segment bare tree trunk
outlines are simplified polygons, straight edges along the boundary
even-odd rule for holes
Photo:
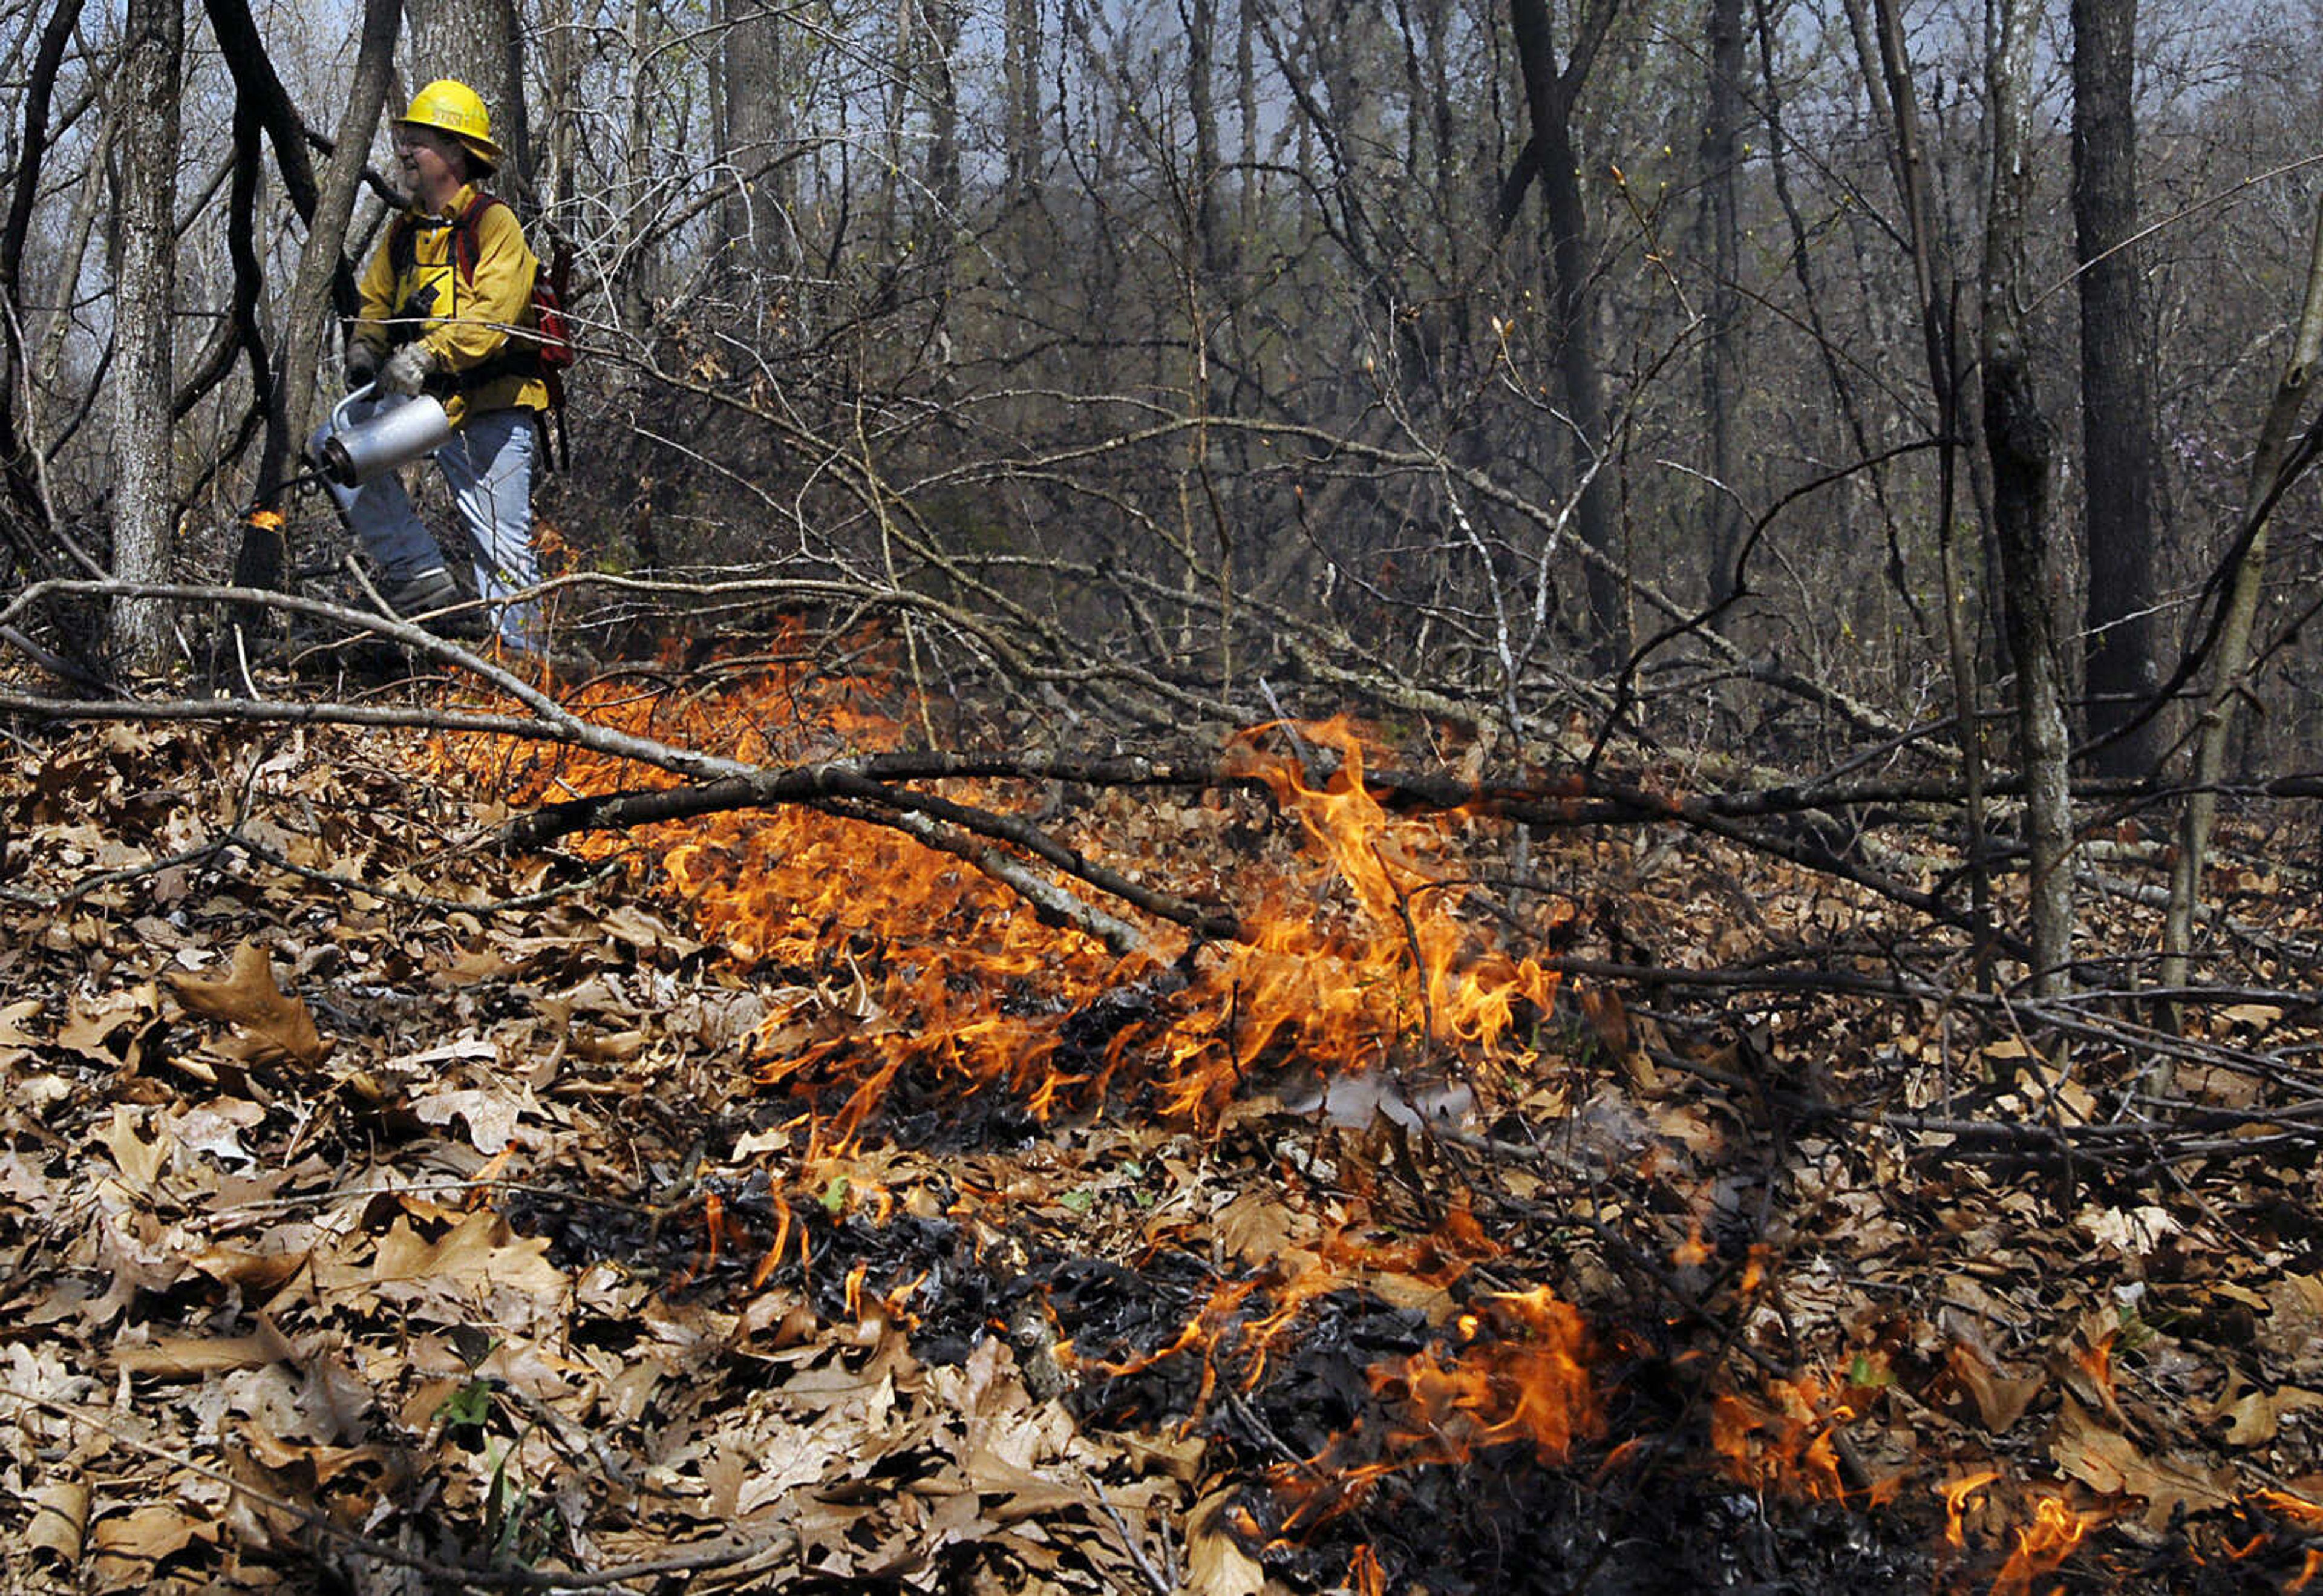
[[[1255,41],[1257,30],[1253,17],[1254,0],[1243,0],[1239,5],[1235,53],[1235,69],[1238,131],[1242,148],[1242,165],[1238,175],[1239,198],[1235,251],[1238,259],[1249,259],[1264,214],[1265,185],[1257,162],[1262,140]]]
[[[543,108],[548,119],[536,163],[536,176],[541,186],[538,200],[549,215],[562,221],[571,216],[577,195],[577,170],[581,151],[580,86],[586,60],[575,0],[546,0],[550,25],[543,47],[546,52],[546,103]]]
[[[648,336],[652,306],[650,259],[655,225],[646,200],[654,180],[653,113],[658,91],[654,60],[649,53],[650,26],[648,0],[631,0],[626,22],[632,68],[624,150],[623,185],[625,202],[620,248],[619,298],[620,317],[631,338]]]
[[[447,77],[467,83],[484,99],[492,121],[493,137],[509,157],[497,183],[498,192],[536,197],[527,110],[523,92],[523,39],[512,0],[407,0],[412,56],[419,83]]]
[[[1011,205],[1037,198],[1042,170],[1042,96],[1041,92],[1042,31],[1040,0],[1005,0],[1004,17],[1004,91],[1005,119],[1005,161],[1007,197]]]
[[[1200,271],[1207,286],[1215,285],[1225,259],[1217,199],[1220,142],[1215,101],[1215,59],[1217,28],[1217,0],[1189,0],[1185,14],[1188,25],[1188,101],[1194,148],[1191,196]]]
[[[0,474],[4,474],[8,502],[32,526],[49,520],[32,445],[25,434],[32,420],[16,408],[30,362],[23,342],[27,333],[23,289],[23,271],[35,200],[40,193],[57,74],[81,14],[81,0],[62,0],[46,23],[22,87],[23,120],[16,163],[9,174],[6,219],[0,230],[0,345],[5,345],[5,360],[0,362]],[[19,549],[22,563],[30,568],[40,564],[44,551]]]
[[[1742,393],[1740,261],[1739,222],[1743,0],[1709,0],[1708,15],[1709,68],[1707,109],[1700,155],[1705,188],[1700,230],[1707,243],[1711,276],[1702,375],[1711,482],[1704,485],[1705,589],[1714,604],[1734,596],[1743,519],[1736,481],[1735,411]]]
[[[1583,481],[1575,518],[1584,542],[1605,558],[1590,562],[1586,583],[1593,627],[1592,656],[1599,669],[1611,671],[1626,660],[1631,645],[1626,595],[1617,571],[1623,566],[1611,482],[1605,467],[1611,443],[1603,371],[1597,349],[1598,290],[1593,274],[1593,252],[1573,131],[1575,105],[1618,9],[1618,0],[1589,6],[1579,20],[1574,48],[1560,68],[1546,0],[1510,0],[1532,131],[1531,162],[1540,184],[1551,237],[1551,291],[1560,349],[1559,372],[1575,440],[1575,475]]]
[[[2280,377],[2254,449],[2244,508],[2245,548],[2235,570],[2218,636],[2209,695],[2198,729],[2192,785],[2182,813],[2164,928],[2160,982],[2166,989],[2182,986],[2188,978],[2194,918],[2217,811],[2216,784],[2223,777],[2237,706],[2244,693],[2253,627],[2267,560],[2269,507],[2290,454],[2292,430],[2309,394],[2310,375],[2323,354],[2323,207],[2318,207],[2303,302],[2292,351]],[[2169,1090],[2166,1065],[2158,1089]]]
[[[907,168],[904,145],[916,55],[920,0],[895,0],[893,42],[887,67],[883,120],[884,128],[876,237],[877,258],[882,270],[894,270],[901,246],[901,187]]]
[[[960,104],[955,67],[964,23],[964,0],[927,0],[923,80],[929,101],[930,128],[922,248],[937,277],[935,292],[948,293],[955,241],[962,226],[963,179],[960,133]]]
[[[270,408],[269,435],[261,467],[258,503],[271,508],[289,465],[309,432],[317,368],[329,323],[329,301],[333,280],[344,267],[344,244],[361,179],[388,89],[400,14],[397,0],[366,0],[354,73],[335,134],[334,151],[323,174],[285,315],[277,372],[280,403]]]
[[[311,428],[317,380],[327,331],[334,280],[348,271],[343,245],[392,70],[392,51],[401,16],[398,0],[366,0],[356,65],[344,109],[335,131],[334,150],[317,191],[287,307],[254,501],[257,510],[277,511],[287,479]],[[287,554],[279,515],[268,513],[245,518],[234,577],[237,586],[271,589],[283,582]],[[255,618],[238,615],[237,623],[248,628]]]
[[[169,578],[175,508],[171,450],[174,339],[175,217],[183,29],[179,0],[129,0],[119,89],[125,110],[124,154],[115,204],[120,226],[114,369],[115,469],[112,524],[114,574],[127,581],[161,582]],[[156,667],[165,659],[170,637],[169,612],[156,601],[123,601],[112,619],[113,637],[123,656],[142,667]]]
[[[721,155],[730,170],[737,188],[722,208],[724,236],[748,271],[762,275],[780,275],[796,265],[793,246],[795,204],[788,159],[791,133],[788,94],[784,80],[783,14],[763,0],[727,0],[728,26],[721,56],[722,106]]]
[[[1952,682],[1952,702],[1961,755],[1967,848],[1975,940],[1975,976],[1979,987],[1988,982],[1993,908],[1988,847],[1987,781],[1980,723],[1980,674],[1972,637],[1954,517],[1963,420],[1963,382],[1958,350],[1957,282],[1941,256],[1921,138],[1922,116],[1896,0],[1877,0],[1876,41],[1858,36],[1875,108],[1884,104],[1890,123],[1896,179],[1909,224],[1909,243],[1925,357],[1936,407],[1940,463],[1937,529],[1944,633]]]
[[[2025,227],[2031,175],[2025,123],[2037,26],[2038,0],[1991,0],[1998,22],[1987,68],[1991,166],[1982,289],[1985,434],[1993,472],[1996,529],[2006,581],[2004,616],[2016,665],[2019,757],[2025,786],[2034,991],[2046,996],[2070,989],[2074,901],[2070,869],[2070,752],[2056,612],[2060,601],[2049,526],[2053,427],[2039,406],[2024,318]]]
[[[2133,719],[2158,685],[2153,493],[2153,399],[2142,344],[2142,271],[2134,102],[2135,0],[2073,0],[2073,195],[2080,290],[2088,632],[2085,651],[2089,733],[2101,739]],[[2094,767],[2104,775],[2135,776],[2153,770],[2162,725],[2157,717],[2096,750]]]

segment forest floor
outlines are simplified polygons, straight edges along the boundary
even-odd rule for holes
[[[509,853],[491,841],[510,813],[633,777],[610,762],[540,745],[388,727],[18,726],[0,780],[0,1585],[6,1589],[1128,1591],[2296,1591],[2323,1564],[2323,1252],[2318,1243],[2311,876],[2229,864],[2213,937],[2236,974],[2167,1036],[2102,994],[2035,1009],[1977,995],[1959,936],[1841,879],[1687,830],[1516,830],[1489,812],[1382,808],[1348,779],[1365,758],[1474,774],[1476,754],[1406,725],[1267,729],[1231,738],[1225,782],[1189,788],[948,782],[950,803],[1025,820],[1134,880],[1236,911],[1245,937],[1200,944],[1158,921],[1125,953],[849,802],[712,815]],[[911,740],[927,722],[860,686],[776,660],[683,677],[633,671],[584,689],[592,715],[776,766]],[[2155,937],[2135,864],[2106,863],[2084,934],[2093,953],[2134,959]],[[1000,719],[945,735],[1005,751],[1038,730]],[[441,708],[449,690],[420,684],[379,701]]]

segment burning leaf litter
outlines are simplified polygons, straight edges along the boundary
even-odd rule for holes
[[[604,1569],[689,1555],[697,1589],[822,1580],[963,1589],[1467,1590],[2303,1588],[2323,1540],[2314,1440],[2312,1174],[2245,1169],[2201,1201],[2153,1180],[2081,1191],[2070,1240],[2041,1194],[1911,1134],[1833,1121],[1826,1097],[1880,1059],[1942,1059],[1911,1007],[1777,1006],[1747,1018],[1569,988],[1546,949],[1688,949],[1743,868],[1766,928],[1877,915],[1767,865],[1710,855],[1642,882],[1618,841],[1557,842],[1537,873],[1567,886],[1507,920],[1490,894],[1504,835],[1483,813],[1391,813],[1367,790],[1375,738],[1337,721],[1233,738],[1218,790],[1155,798],[991,781],[946,783],[949,802],[1034,817],[1076,852],[1232,910],[1244,939],[1202,943],[1164,924],[1131,957],[1042,915],[971,866],[844,805],[718,815],[580,840],[580,863],[518,867],[445,848],[502,804],[563,799],[636,781],[635,769],[544,746],[446,737],[419,774],[384,739],[103,731],[23,756],[13,773],[8,863],[22,904],[5,1006],[8,1472],[0,1481],[30,1590],[112,1581],[236,1588],[498,1565]],[[870,687],[797,663],[683,693],[597,683],[583,706],[605,722],[755,763],[790,765],[895,746],[908,718]],[[2219,1200],[2268,1215],[2267,1262],[2219,1234]],[[1905,1083],[1916,1108],[1959,1088],[1923,1063]],[[563,888],[613,859],[629,885]]]

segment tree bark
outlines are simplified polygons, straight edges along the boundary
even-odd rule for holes
[[[23,312],[23,267],[50,136],[50,120],[57,75],[82,12],[81,0],[61,0],[43,28],[23,87],[23,120],[17,162],[9,175],[9,201],[5,225],[0,225],[0,346],[5,346],[6,359],[0,362],[0,475],[5,475],[8,501],[29,524],[39,526],[49,519],[25,429],[32,420],[16,408],[29,361],[23,342],[26,323]],[[27,567],[39,564],[36,550],[20,550]]]
[[[1602,672],[1618,668],[1630,655],[1630,633],[1614,496],[1606,466],[1611,443],[1604,378],[1597,348],[1598,291],[1593,271],[1594,253],[1573,126],[1576,105],[1618,9],[1619,0],[1591,6],[1581,14],[1572,51],[1560,67],[1546,0],[1510,0],[1510,14],[1533,135],[1530,158],[1539,180],[1551,238],[1550,290],[1560,348],[1559,375],[1573,431],[1575,474],[1580,484],[1575,518],[1581,538],[1604,558],[1590,562],[1587,578],[1593,663]]]
[[[2017,667],[2016,708],[2019,755],[2026,792],[2033,989],[2037,996],[2061,995],[2070,989],[2074,896],[2070,872],[2070,741],[2056,617],[2060,600],[2049,521],[2054,429],[2039,404],[2024,316],[2025,229],[2031,176],[2025,119],[2037,21],[2037,0],[1993,0],[1999,22],[1986,68],[1991,165],[1982,289],[1985,434],[1993,472],[1996,531],[2005,575],[2004,618]]]
[[[895,0],[892,40],[886,66],[880,173],[877,189],[876,255],[881,271],[895,271],[903,243],[902,189],[906,163],[904,134],[911,106],[923,0]]]
[[[182,22],[179,0],[128,0],[119,89],[125,115],[124,153],[115,200],[120,233],[113,378],[115,468],[112,524],[114,573],[128,582],[165,582],[170,574],[174,520],[172,454],[173,330]],[[166,656],[170,636],[169,611],[156,601],[123,601],[112,616],[112,637],[123,658],[142,668],[159,667]]]
[[[2157,757],[2162,722],[2147,717],[2134,732],[2115,736],[2151,698],[2158,683],[2153,492],[2153,402],[2143,341],[2139,210],[2134,100],[2136,0],[2073,0],[2073,205],[2079,271],[2087,588],[2085,658],[2089,735],[2100,742],[2091,759],[2098,774],[2125,777],[2150,772]]]
[[[781,12],[763,0],[728,0],[728,26],[721,56],[723,117],[721,155],[730,170],[736,190],[722,208],[725,240],[748,272],[761,276],[785,273],[796,264],[792,244],[795,200],[787,157],[791,133]]]
[[[930,121],[925,212],[920,247],[936,280],[931,286],[936,294],[948,297],[956,240],[962,227],[963,178],[960,135],[960,103],[955,63],[960,49],[964,19],[964,0],[927,0],[923,47],[924,53],[920,78],[928,99]]]
[[[1884,106],[1891,122],[1894,173],[1908,221],[1909,248],[1924,347],[1936,413],[1940,463],[1936,524],[1943,621],[1965,793],[1964,816],[1975,941],[1975,977],[1979,987],[1988,984],[1994,920],[1988,849],[1987,775],[1979,719],[1981,675],[1973,642],[1955,519],[1959,463],[1963,443],[1964,382],[1959,353],[1957,281],[1940,247],[1921,139],[1922,115],[1896,0],[1876,0],[1876,40],[1857,36],[1875,109]]]
[[[1008,201],[1013,204],[1033,201],[1038,197],[1042,170],[1042,96],[1041,92],[1042,29],[1040,0],[1005,0],[1004,17],[1004,93],[1005,121],[1005,179]]]
[[[1188,105],[1193,142],[1193,167],[1190,176],[1190,194],[1200,272],[1207,291],[1216,285],[1226,258],[1217,192],[1220,173],[1220,141],[1215,98],[1215,61],[1218,25],[1217,0],[1188,0],[1180,11],[1188,36]]]
[[[317,381],[335,290],[352,284],[352,273],[342,247],[392,69],[392,51],[401,15],[398,0],[366,0],[355,69],[335,138],[334,152],[317,186],[309,179],[308,230],[290,289],[279,352],[266,397],[267,430],[253,501],[255,510],[274,513],[311,426]],[[245,518],[234,565],[235,586],[275,588],[284,580],[285,553],[279,516],[263,512]],[[239,0],[212,0],[215,16],[220,9],[243,10]],[[253,367],[262,370],[262,348],[252,354]],[[280,88],[270,68],[263,81]],[[236,619],[247,626],[256,617],[243,614]]]
[[[1742,394],[1740,261],[1739,219],[1743,56],[1743,0],[1709,0],[1707,22],[1709,52],[1706,114],[1700,151],[1704,193],[1699,230],[1707,245],[1710,276],[1702,376],[1710,482],[1704,485],[1703,514],[1705,589],[1713,605],[1735,596],[1743,519],[1736,480],[1736,410]]]
[[[483,98],[491,119],[493,138],[508,158],[496,181],[496,192],[537,200],[527,110],[523,91],[523,33],[518,23],[513,0],[408,0],[411,50],[418,85],[445,77],[464,82]]]

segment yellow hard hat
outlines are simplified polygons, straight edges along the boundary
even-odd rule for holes
[[[482,100],[473,88],[456,80],[438,79],[418,90],[400,123],[428,126],[453,135],[490,170],[496,170],[502,161],[502,151],[491,138],[490,115]]]

